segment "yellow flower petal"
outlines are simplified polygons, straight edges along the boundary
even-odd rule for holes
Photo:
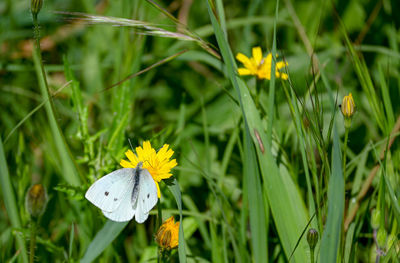
[[[289,64],[286,62],[281,61],[276,63],[276,68],[279,69],[283,68]]]
[[[284,80],[288,79],[288,75],[284,73],[276,72],[276,77],[278,78],[282,78]]]
[[[261,47],[255,47],[252,49],[252,53],[255,64],[258,66],[261,64],[262,58],[262,52]]]
[[[127,157],[134,167],[136,167],[136,166],[139,161],[136,155],[130,150],[126,151],[128,152],[125,152],[126,157]]]
[[[155,238],[158,245],[163,249],[167,249],[169,250],[174,248],[178,246],[179,242],[179,230],[180,222],[175,222],[174,218],[172,215],[169,219],[165,220],[163,224],[161,225],[156,234],[156,238]]]
[[[241,53],[239,53],[236,55],[236,59],[240,62],[244,64],[249,64],[250,62],[249,58],[245,55]]]
[[[269,65],[269,67],[271,67],[270,64],[271,66],[272,60],[272,54],[270,53],[265,57],[264,62],[264,64]]]
[[[251,75],[252,73],[249,69],[245,68],[239,68],[238,70],[238,74],[241,75]]]
[[[252,74],[254,74],[256,70],[255,66],[254,66],[252,61],[248,57],[241,53],[238,53],[236,57],[238,61],[240,61],[244,66],[246,68],[252,72]]]
[[[161,198],[161,194],[160,189],[158,182],[155,181],[155,182],[157,189],[157,195],[159,199]]]
[[[132,163],[125,160],[121,160],[120,163],[121,166],[125,168],[135,168],[136,166],[135,167]]]

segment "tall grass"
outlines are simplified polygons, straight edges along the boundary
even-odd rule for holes
[[[37,223],[35,257],[37,262],[156,262],[163,259],[154,237],[160,222],[171,216],[180,221],[179,247],[168,252],[170,262],[398,262],[400,245],[398,238],[400,214],[399,161],[400,108],[396,102],[400,94],[398,31],[395,15],[396,5],[387,1],[371,6],[357,0],[340,3],[285,1],[252,1],[248,2],[206,1],[82,1],[44,2],[44,7],[32,23],[26,0],[17,0],[0,4],[0,74],[1,103],[0,174],[1,183],[0,220],[0,262],[28,261],[30,217],[24,206],[26,192],[30,185],[40,182],[48,189],[49,201],[45,213]],[[174,177],[160,184],[162,197],[145,223],[108,221],[101,212],[84,198],[85,191],[97,179],[118,168],[125,151],[139,145],[149,139],[156,150],[166,143],[175,151],[178,166],[172,170]],[[272,73],[280,61],[288,61],[288,67],[279,70],[289,75],[287,81],[272,74],[269,80],[239,75],[235,55],[240,52],[248,56],[255,45],[272,54]],[[352,92],[356,106],[350,128],[346,132],[340,106],[343,96]],[[307,241],[310,227],[319,231],[313,261]],[[36,44],[26,41],[36,38]]]

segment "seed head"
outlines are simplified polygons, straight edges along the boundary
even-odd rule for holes
[[[26,195],[25,206],[28,212],[31,216],[32,218],[36,219],[41,215],[42,215],[45,210],[46,205],[48,200],[46,191],[42,184],[33,184],[29,189]]]

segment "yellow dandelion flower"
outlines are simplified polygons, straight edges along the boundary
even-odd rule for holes
[[[254,75],[258,77],[256,78],[262,79],[266,79],[270,80],[271,76],[271,71],[272,55],[270,52],[264,59],[262,56],[262,51],[260,47],[254,47],[252,50],[252,57],[250,58],[241,53],[237,53],[236,59],[241,62],[244,66],[244,68],[239,68],[238,71],[239,75]],[[277,78],[281,78],[285,80],[288,78],[288,74],[279,72],[279,70],[283,68],[289,64],[286,62],[280,61],[276,63],[276,70],[275,75]]]
[[[177,165],[176,159],[170,160],[174,152],[172,149],[168,149],[170,145],[164,144],[162,148],[157,152],[152,147],[149,141],[145,141],[143,144],[143,147],[136,147],[136,155],[130,150],[126,151],[125,154],[129,161],[122,159],[120,165],[125,168],[135,168],[139,162],[144,163],[142,167],[148,170],[155,182],[157,187],[157,193],[159,199],[161,196],[159,185],[158,183],[163,179],[169,178],[173,175],[169,171]]]
[[[172,249],[178,246],[179,236],[179,228],[180,222],[174,222],[174,217],[172,216],[166,220],[160,227],[156,234],[156,241],[158,245],[162,248],[167,249]]]

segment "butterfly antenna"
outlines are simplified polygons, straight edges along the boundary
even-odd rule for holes
[[[143,161],[146,162],[150,165],[149,166],[153,168],[151,164],[148,160]]]
[[[132,151],[134,152],[134,148],[133,147],[130,139],[128,137],[128,141],[130,145]]]

